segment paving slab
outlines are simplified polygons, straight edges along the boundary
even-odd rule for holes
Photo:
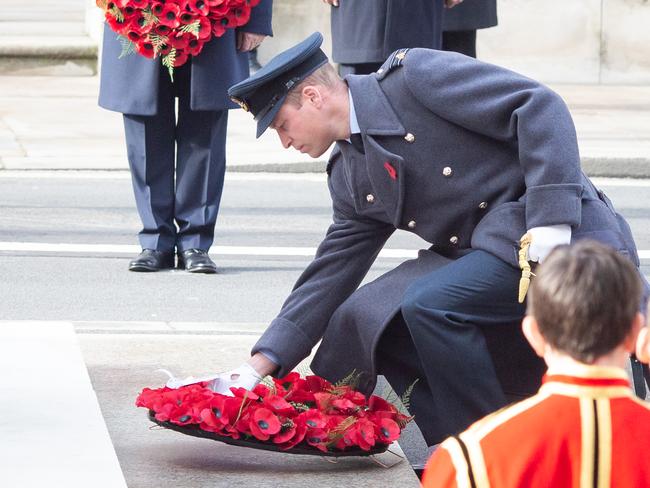
[[[126,487],[125,483],[82,358],[72,324],[61,322],[0,322],[0,370],[2,374],[2,400],[0,404],[0,477],[2,486],[27,488],[47,486],[73,488],[97,487],[108,488]]]
[[[386,452],[377,459],[392,467],[388,469],[378,465],[368,458],[344,458],[334,464],[319,456],[303,456],[255,450],[232,446],[209,440],[190,437],[174,432],[151,427],[144,410],[134,407],[135,397],[144,386],[160,386],[164,381],[164,376],[154,370],[164,367],[180,376],[214,372],[225,369],[241,361],[256,338],[247,335],[125,334],[83,333],[80,329],[78,335],[89,372],[129,488],[227,487],[242,486],[295,488],[308,486],[331,487],[416,487],[420,484],[406,460],[393,464],[401,458]],[[400,447],[394,444],[390,449],[401,455]]]

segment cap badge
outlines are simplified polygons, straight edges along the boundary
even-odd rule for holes
[[[243,100],[239,99],[235,97],[231,97],[231,100],[235,103],[239,105],[244,111],[249,112],[250,112],[250,110],[248,104]]]

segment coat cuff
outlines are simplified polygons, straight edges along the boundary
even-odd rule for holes
[[[526,197],[526,228],[549,226],[559,224],[566,224],[573,227],[581,225],[581,198],[583,190],[582,184],[553,184],[527,188]]]
[[[251,355],[266,350],[272,352],[279,361],[280,369],[273,375],[279,378],[286,376],[298,363],[310,354],[313,344],[310,338],[294,323],[285,319],[280,318],[276,318],[270,325],[252,349]]]

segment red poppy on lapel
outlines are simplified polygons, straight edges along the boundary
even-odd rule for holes
[[[396,180],[397,178],[397,171],[388,161],[384,163],[384,167],[388,173],[391,179]]]

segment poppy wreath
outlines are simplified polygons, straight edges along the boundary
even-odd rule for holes
[[[412,418],[400,412],[393,404],[374,394],[368,398],[348,384],[333,384],[318,376],[302,377],[294,371],[285,377],[257,385],[253,390],[232,387],[233,397],[216,393],[207,387],[207,382],[194,384],[175,389],[165,387],[157,389],[145,388],[136,399],[136,406],[147,408],[151,420],[165,427],[191,435],[206,437],[228,443],[299,454],[342,455],[369,455],[385,451],[390,443],[398,439],[403,428]]]
[[[251,10],[261,0],[96,0],[96,5],[104,11],[106,21],[112,30],[119,35],[122,46],[120,57],[136,52],[148,58],[161,57],[163,65],[167,67],[173,80],[173,69],[184,64],[190,56],[197,56],[201,51],[205,43],[213,37],[220,37],[229,29],[239,27],[249,22]]]

